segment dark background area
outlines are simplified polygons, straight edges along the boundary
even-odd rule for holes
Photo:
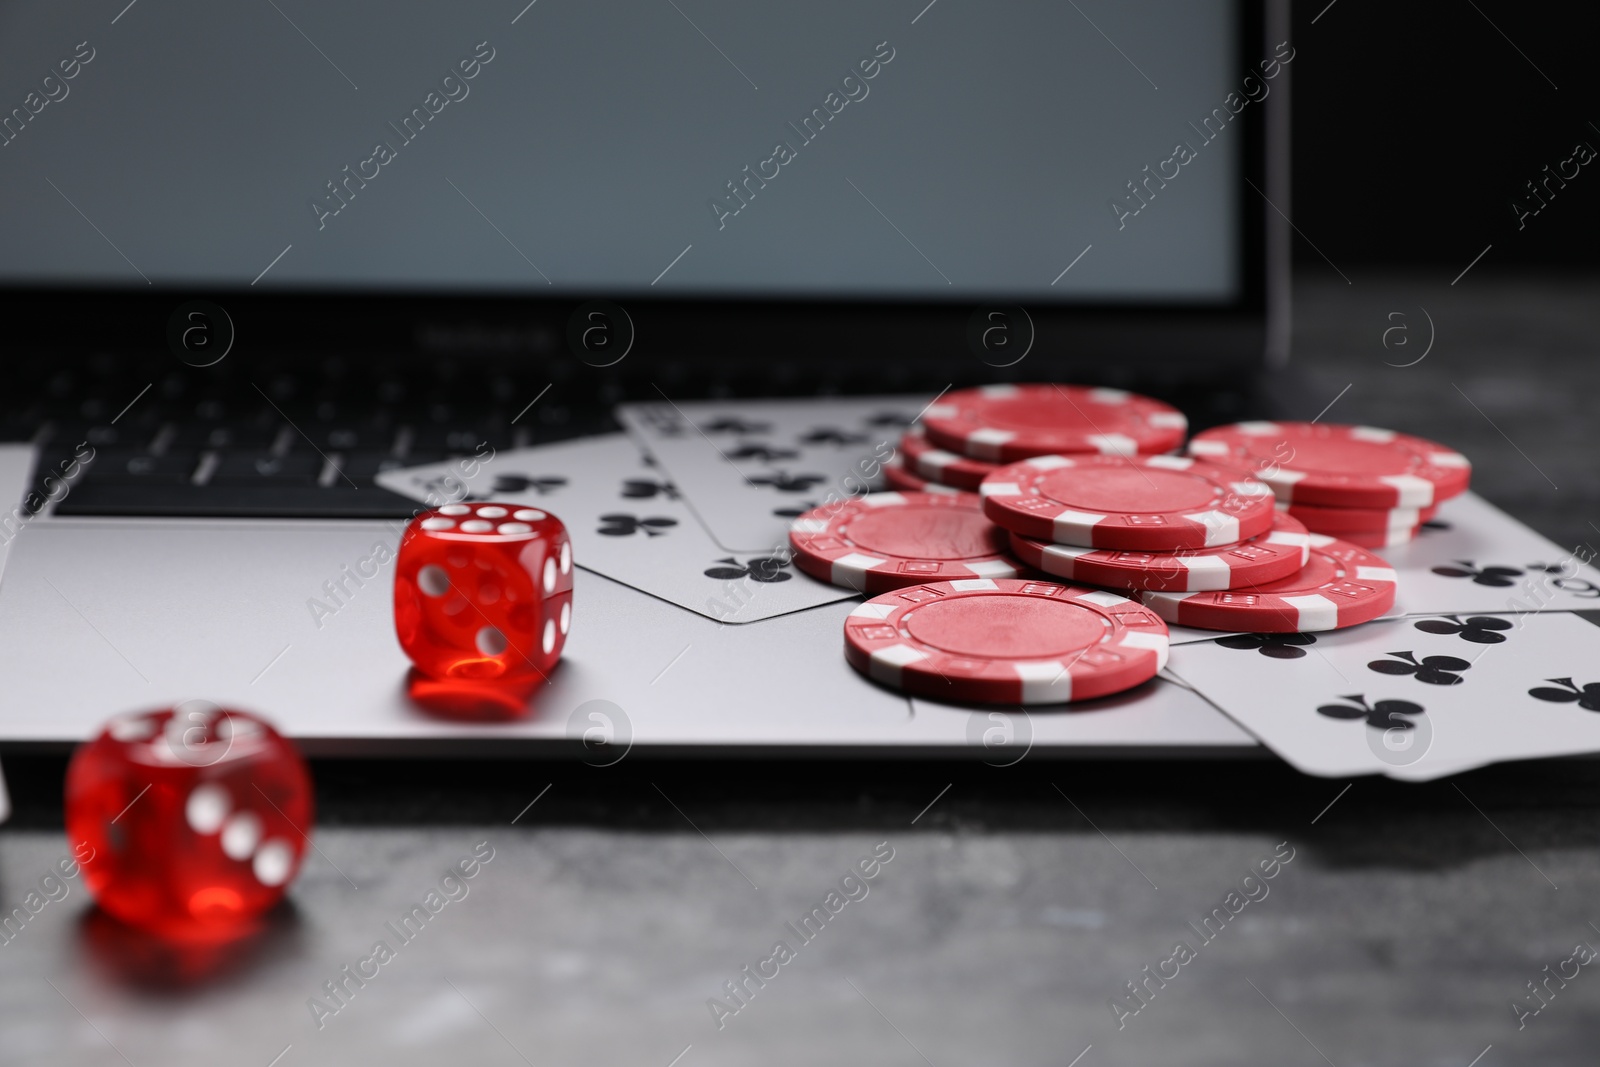
[[[1576,267],[1600,265],[1600,158],[1585,167],[1520,232],[1510,203],[1526,196],[1523,185],[1568,158],[1579,140],[1600,151],[1600,78],[1593,55],[1600,16],[1594,4],[1533,4],[1494,0],[1429,0],[1401,3],[1364,0],[1297,0],[1293,7],[1293,147],[1295,259],[1308,276],[1329,269],[1320,251],[1347,273],[1352,265],[1427,263],[1462,269],[1489,244],[1494,245],[1478,268],[1541,265]]]

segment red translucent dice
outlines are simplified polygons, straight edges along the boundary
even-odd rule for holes
[[[429,677],[522,682],[545,676],[558,661],[572,620],[572,547],[562,521],[540,509],[463,502],[421,513],[410,522],[400,544],[395,583],[395,619],[400,645],[419,670]]]
[[[65,816],[69,841],[87,858],[82,864],[86,885],[105,911],[128,923],[173,938],[227,938],[251,931],[258,916],[280,899],[299,867],[313,819],[313,793],[307,767],[295,748],[260,718],[197,700],[172,709],[120,716],[74,753],[66,775]]]

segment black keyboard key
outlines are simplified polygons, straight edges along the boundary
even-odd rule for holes
[[[235,484],[316,485],[324,468],[325,459],[314,451],[278,456],[268,453],[231,453],[223,455],[210,476],[208,484]]]
[[[86,477],[97,483],[113,482],[124,483],[188,483],[198,464],[198,455],[190,452],[170,452],[159,456],[146,453],[121,450],[105,449],[98,451]]]

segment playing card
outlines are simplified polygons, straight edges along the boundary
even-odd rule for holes
[[[661,402],[621,405],[615,415],[643,447],[663,465],[716,542],[730,551],[770,554],[787,545],[787,531],[792,518],[826,501],[857,495],[881,485],[881,466],[897,453],[899,437],[933,397],[891,396],[781,400]]]
[[[1462,614],[1405,617],[1323,634],[1240,635],[1174,650],[1170,666],[1174,672],[1298,769],[1318,776],[1348,776],[1375,773],[1406,780],[1426,780],[1505,760],[1600,751],[1600,624],[1600,613],[1556,612],[1514,615]]]
[[[1397,569],[1398,589],[1395,615],[1445,612],[1511,612],[1600,609],[1600,572],[1587,564],[1597,553],[1588,544],[1565,550],[1471,492],[1444,503],[1433,521],[1425,525],[1414,542],[1377,552]]]
[[[751,622],[848,598],[853,592],[815,581],[794,569],[785,555],[731,553],[718,546],[684,504],[676,487],[640,453],[638,446],[625,434],[615,433],[544,446],[501,452],[481,462],[454,460],[379,474],[379,485],[420,501],[487,499],[549,510],[563,520],[572,538],[575,564],[709,617],[731,623]]]

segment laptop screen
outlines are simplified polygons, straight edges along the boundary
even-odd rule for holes
[[[1234,0],[1009,0],[742,4],[709,0],[545,0],[437,5],[407,0],[319,5],[290,0],[116,4],[91,18],[83,7],[27,0],[0,8],[0,283],[111,287],[183,286],[472,292],[554,297],[600,292],[695,297],[927,300],[1019,298],[1038,303],[1224,306],[1242,299],[1244,137],[1237,120],[1272,89],[1254,55],[1240,55],[1239,11]]]

